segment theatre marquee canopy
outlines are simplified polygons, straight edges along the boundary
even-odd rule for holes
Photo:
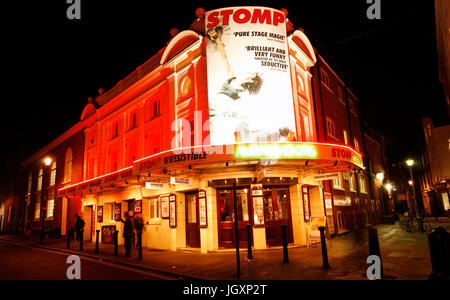
[[[323,170],[330,170],[339,171],[363,168],[362,155],[350,147],[336,144],[291,142],[289,143],[243,143],[215,146],[209,146],[189,147],[164,151],[151,156],[134,161],[132,166],[101,176],[59,189],[60,196],[79,193],[88,193],[99,189],[110,188],[119,183],[128,182],[136,183],[139,176],[155,173],[161,174],[174,169],[208,168],[208,164],[222,162],[225,169],[225,163],[239,162],[262,161],[268,162],[272,165],[287,163],[294,166],[316,165],[319,169],[322,165]]]

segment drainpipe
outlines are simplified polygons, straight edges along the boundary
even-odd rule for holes
[[[324,131],[324,141],[327,141],[327,131],[326,120],[324,110],[323,100],[322,96],[321,87],[320,60],[320,56],[318,56],[317,63],[318,81],[318,85],[320,101],[322,114],[322,118]]]

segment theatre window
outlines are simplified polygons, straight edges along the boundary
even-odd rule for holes
[[[364,175],[359,174],[358,176],[360,191],[362,193],[367,193],[366,188],[365,179]]]
[[[328,74],[324,71],[321,71],[321,79],[325,86],[329,88],[331,92],[331,86],[329,80]]]
[[[336,189],[343,190],[343,187],[341,175],[340,173],[338,177],[333,179],[333,189]]]
[[[64,170],[64,183],[71,182],[72,172],[72,152],[71,148],[68,148],[66,151],[65,161]]]
[[[147,102],[146,109],[146,113],[148,117],[146,119],[150,121],[151,120],[158,118],[160,115],[160,109],[161,111],[160,104],[160,100],[159,98],[155,98]]]
[[[348,138],[347,131],[345,130],[343,130],[344,141],[345,145],[348,145]]]
[[[326,119],[327,125],[327,131],[328,135],[334,138],[336,138],[335,124],[334,123],[331,119],[327,117]]]
[[[149,217],[151,220],[160,219],[160,199],[158,198],[152,198],[150,199],[149,200]]]

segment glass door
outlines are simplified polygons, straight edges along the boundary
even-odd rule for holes
[[[292,226],[290,208],[289,190],[286,186],[282,188],[265,188],[263,191],[263,198],[265,219],[266,237],[266,243],[270,246],[275,246],[282,245],[282,232],[281,225],[285,223],[286,227],[288,244],[293,242],[292,233]]]
[[[198,195],[197,191],[192,193],[186,193],[185,197],[186,207],[186,245],[192,247],[196,247],[196,248],[200,247],[200,229],[198,219]]]
[[[218,227],[219,247],[235,247],[235,227],[234,223],[235,219],[233,190],[231,187],[226,189],[218,189],[217,192],[218,220]],[[238,228],[240,247],[247,247],[247,232],[246,225],[250,224],[251,208],[249,201],[249,188],[237,188],[236,192],[237,206],[237,212]]]

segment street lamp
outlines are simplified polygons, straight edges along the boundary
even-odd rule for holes
[[[42,244],[45,237],[44,221],[45,219],[46,201],[46,193],[45,188],[44,186],[41,190],[41,226],[40,243]],[[51,166],[52,162],[52,158],[48,156],[43,159],[43,161],[44,165],[48,168]],[[46,172],[47,174],[49,173],[47,172]]]
[[[392,185],[389,183],[388,182],[385,186],[386,190],[390,191],[392,189]]]
[[[407,162],[405,163],[409,166],[410,174],[410,180],[408,183],[412,186],[414,202],[415,206],[415,210],[416,218],[418,219],[420,227],[420,231],[423,232],[423,221],[420,215],[419,214],[418,201],[416,195],[415,188],[414,184],[412,171],[412,167],[414,164],[415,163],[413,159],[409,159],[405,161]]]

